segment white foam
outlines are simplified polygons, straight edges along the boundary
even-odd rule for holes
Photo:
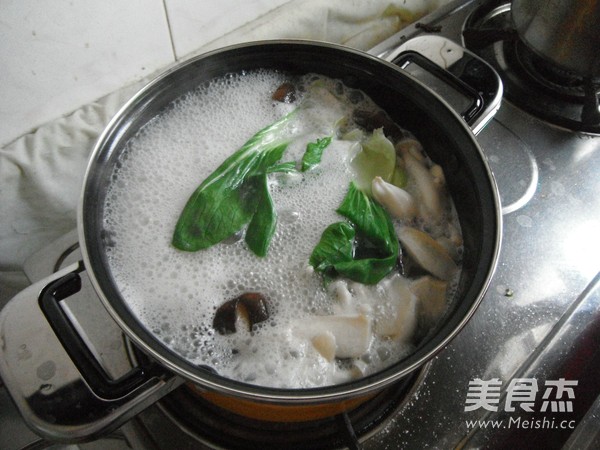
[[[132,311],[163,343],[193,363],[211,366],[224,376],[261,385],[280,387],[305,387],[331,384],[343,378],[344,370],[323,360],[309,344],[293,335],[287,326],[291,321],[314,314],[330,314],[332,298],[324,288],[318,275],[307,269],[309,256],[326,226],[341,219],[335,212],[346,192],[352,174],[344,163],[350,143],[336,140],[326,149],[320,168],[299,178],[271,177],[271,193],[280,219],[267,257],[259,258],[250,252],[242,239],[193,253],[178,251],[170,244],[175,224],[190,194],[228,156],[259,130],[283,116],[292,107],[271,101],[271,93],[287,78],[282,74],[260,71],[219,79],[180,98],[163,114],[149,123],[126,147],[107,193],[104,225],[115,245],[107,248],[111,270],[118,286]],[[213,332],[212,321],[216,308],[231,298],[248,291],[262,292],[268,299],[272,317],[251,335],[242,333],[226,336]],[[375,371],[404,355],[409,349],[386,342],[375,342],[367,358]],[[314,132],[288,149],[282,161],[299,160],[307,142],[324,136]]]

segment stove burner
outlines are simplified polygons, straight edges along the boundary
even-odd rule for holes
[[[361,448],[359,441],[380,430],[391,417],[395,416],[416,389],[427,368],[410,375],[348,412],[328,418],[301,422],[279,422],[263,421],[242,416],[221,408],[193,393],[189,387],[183,386],[159,401],[158,405],[166,416],[191,437],[210,448],[225,448],[229,449],[254,448],[274,449],[285,448],[291,450],[344,448],[355,449]]]
[[[479,8],[468,18],[463,34],[466,46],[488,62],[497,70],[503,80],[505,97],[512,103],[533,115],[550,123],[573,130],[600,134],[600,112],[598,108],[600,89],[600,80],[586,78],[574,72],[561,68],[536,54],[518,38],[510,20],[510,4],[492,3]]]
[[[549,63],[531,50],[520,40],[505,42],[506,51],[529,76],[546,88],[563,95],[573,96],[578,98],[585,95],[584,88],[585,78],[575,73],[557,66]]]

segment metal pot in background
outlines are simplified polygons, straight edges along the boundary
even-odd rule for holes
[[[549,61],[563,68],[585,77],[600,77],[600,1],[596,0],[512,0],[512,19],[516,30],[520,38],[535,52]]]

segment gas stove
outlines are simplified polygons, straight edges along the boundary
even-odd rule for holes
[[[194,396],[193,390],[184,384],[130,420],[116,432],[97,441],[102,448],[164,449],[179,448],[325,448],[402,449],[425,448],[599,448],[600,438],[596,424],[600,409],[600,264],[600,176],[600,131],[588,89],[573,75],[540,68],[536,57],[525,56],[508,25],[509,3],[462,0],[452,2],[373,48],[369,53],[393,62],[403,50],[420,48],[444,63],[447,43],[437,47],[442,37],[464,46],[487,61],[501,76],[505,94],[497,112],[477,136],[497,181],[501,199],[504,225],[500,260],[489,289],[475,315],[457,337],[423,369],[349,413],[319,421],[292,424],[268,423],[236,417]],[[83,272],[83,289],[67,301],[66,309],[105,371],[116,378],[127,372],[140,356],[102,308]],[[28,261],[25,270],[32,283],[80,260],[75,231],[50,245]],[[9,449],[23,448],[36,438],[25,433]],[[543,71],[542,81],[531,79],[535,71]],[[510,59],[529,60],[514,67]],[[433,89],[444,94],[443,82]],[[44,448],[44,443],[38,440],[35,448]]]

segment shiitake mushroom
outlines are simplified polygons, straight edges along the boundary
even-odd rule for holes
[[[296,99],[296,88],[292,83],[288,82],[284,82],[273,92],[272,97],[273,100],[284,103],[294,103]]]
[[[240,295],[222,304],[216,311],[213,320],[213,327],[221,335],[236,333],[237,327],[243,324],[250,332],[255,324],[265,321],[269,318],[269,313],[266,299],[262,294],[254,292],[248,292]]]

